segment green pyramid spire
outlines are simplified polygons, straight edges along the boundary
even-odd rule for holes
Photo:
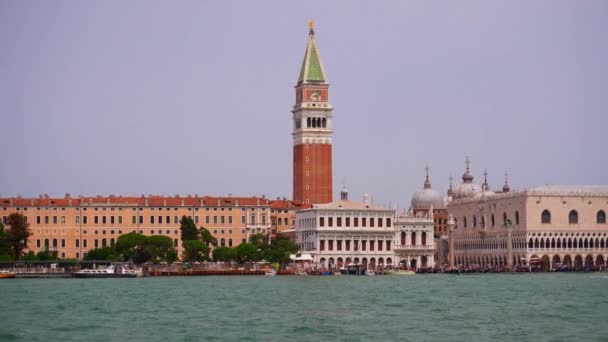
[[[320,83],[318,82],[325,83],[327,80],[325,73],[318,50],[316,44],[314,37],[314,31],[312,27],[311,27],[309,32],[309,36],[304,58],[301,68],[298,80],[298,83],[305,83],[309,82]]]

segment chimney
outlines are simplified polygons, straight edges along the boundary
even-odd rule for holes
[[[368,194],[364,194],[363,200],[365,205],[369,205],[370,203],[369,199],[369,195]]]

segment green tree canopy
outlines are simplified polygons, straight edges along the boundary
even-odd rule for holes
[[[8,244],[10,245],[10,251],[15,260],[18,260],[23,253],[23,251],[27,246],[27,240],[30,235],[32,235],[29,229],[29,225],[26,220],[25,216],[19,213],[13,213],[8,216],[6,223],[10,228],[6,230],[3,230],[7,237]]]
[[[296,254],[299,250],[298,245],[293,241],[286,238],[279,238],[272,241],[271,245],[267,250],[265,254],[265,259],[271,262],[275,262],[281,264],[286,264],[290,262],[289,255],[292,254]]]
[[[213,236],[209,230],[204,227],[200,227],[199,230],[198,234],[201,241],[207,246],[213,245],[217,244],[217,239]]]
[[[163,261],[172,262],[177,259],[177,252],[174,247],[171,237],[159,235],[155,235],[148,237],[134,232],[122,235],[117,240],[115,247],[117,254],[121,256],[124,261],[131,261],[137,263],[143,263],[149,261],[155,262],[155,263]]]
[[[193,240],[198,240],[198,236],[199,232],[194,223],[192,219],[184,215],[181,219],[180,222],[180,229],[182,244],[184,241]]]
[[[259,249],[263,251],[264,251],[269,247],[268,240],[268,235],[260,233],[255,233],[257,234],[252,234],[249,238],[250,243],[255,245]]]
[[[183,243],[184,250],[182,253],[182,260],[191,262],[198,261],[202,261],[209,260],[209,248],[204,242],[197,240],[188,240]]]
[[[236,247],[236,257],[237,261],[242,263],[249,262],[253,262],[261,260],[261,252],[258,247],[254,244],[250,243],[242,243]]]
[[[213,250],[213,260],[216,261],[228,262],[231,261],[236,261],[237,257],[236,248],[235,248],[223,246],[222,247],[218,247]]]
[[[147,255],[152,262],[157,263],[162,261],[171,262],[175,261],[177,258],[177,252],[173,246],[173,241],[171,237],[159,235],[152,235],[154,236],[147,237],[144,241],[144,249]]]
[[[6,232],[5,231],[4,226],[0,221],[0,260],[7,261],[13,260],[13,259],[10,242],[9,243],[9,238]]]

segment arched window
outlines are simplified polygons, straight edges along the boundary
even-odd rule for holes
[[[491,216],[491,226],[494,227],[495,225],[495,217],[493,213]]]
[[[421,243],[422,245],[426,245],[426,232],[422,232],[421,239]]]
[[[516,211],[515,214],[515,224],[519,224],[520,220],[518,211]]]
[[[45,239],[44,241],[44,245],[45,249],[48,249],[49,247],[49,239]]]
[[[307,128],[310,128],[311,126],[311,119],[309,116],[307,119]]]
[[[569,214],[569,224],[578,224],[578,215],[577,211],[573,210],[571,210]]]
[[[473,227],[475,228],[477,225],[477,221],[476,216],[473,216]]]
[[[322,128],[326,128],[326,118],[322,118]]]
[[[401,245],[405,245],[406,235],[405,231],[404,233],[403,231],[401,234]]]
[[[482,228],[485,228],[485,216],[481,216],[481,224]]]
[[[416,245],[416,232],[412,232],[411,235],[411,245]]]
[[[220,245],[223,247],[225,247],[225,240],[223,237],[220,242]]]
[[[507,222],[507,216],[506,212],[503,212],[503,224],[506,224]]]
[[[606,224],[606,214],[603,210],[599,210],[597,213],[596,222],[598,224]]]
[[[112,238],[110,240],[110,246],[113,247],[115,246],[115,240],[116,239]]]
[[[108,239],[104,238],[102,240],[102,247],[106,247],[107,245],[107,240]]]
[[[52,243],[52,247],[55,248],[57,248],[58,242],[57,244],[57,239],[53,239]]]
[[[463,227],[466,228],[467,228],[467,221],[466,217],[467,216],[463,217]]]
[[[545,209],[542,213],[541,216],[541,223],[546,224],[550,224],[551,222],[551,215],[549,211]]]
[[[321,128],[321,118],[317,118],[317,120],[316,118],[317,122],[316,126],[317,128]]]

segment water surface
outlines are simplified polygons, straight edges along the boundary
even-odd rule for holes
[[[384,276],[274,277],[254,276],[232,277],[186,277],[119,279],[11,279],[0,281],[0,340],[41,341],[220,341],[282,341],[287,340],[312,341],[608,341],[608,273],[598,274],[511,274]]]

